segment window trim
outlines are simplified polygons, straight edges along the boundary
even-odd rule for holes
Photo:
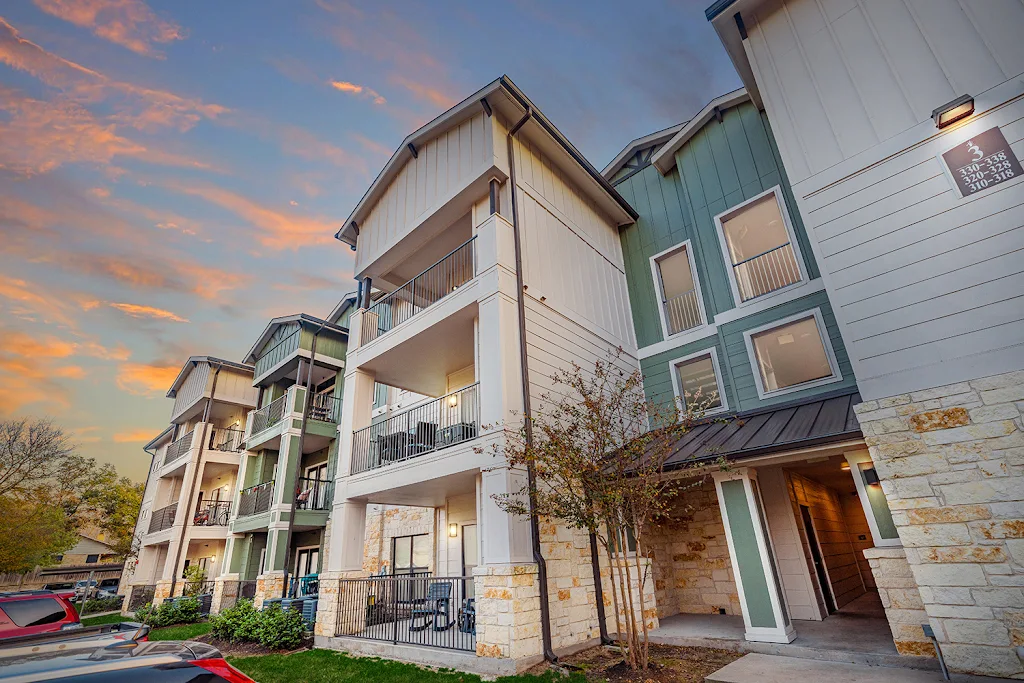
[[[819,306],[745,331],[743,336],[759,399],[762,400],[842,381],[843,377]],[[791,323],[804,320],[809,318],[814,319],[832,374],[826,377],[801,383],[780,389],[769,391],[765,389],[760,368],[752,338],[756,334],[781,327]]]
[[[418,567],[413,564],[415,538],[420,537],[428,537],[428,548],[431,552],[431,556],[428,561],[433,560],[433,550],[432,545],[429,541],[429,532],[422,533],[406,534],[399,536],[392,536],[391,541],[390,575],[395,576],[399,576],[409,574],[414,574],[417,569],[430,571],[430,563],[425,567]],[[396,574],[396,557],[397,541],[402,539],[410,539],[410,565],[407,572],[403,574]]]
[[[710,356],[715,374],[721,401],[720,407],[705,411],[704,416],[710,416],[730,411],[728,401],[723,382],[721,368],[718,357],[717,346],[712,346],[707,348],[670,361],[669,368],[675,397],[685,408],[685,401],[683,397],[682,388],[678,375],[677,368],[680,364],[706,356]]]
[[[701,284],[697,271],[691,239],[688,239],[649,257],[658,312],[663,336],[663,340],[674,340],[685,335],[691,335],[708,327],[708,318],[705,308]],[[668,257],[679,251],[686,249],[692,278],[695,288],[701,322],[699,325],[670,335],[664,305],[664,290],[658,261]]]
[[[809,277],[791,218],[780,185],[776,185],[718,214],[713,217],[727,275],[735,306],[741,308],[788,291],[809,281]],[[741,297],[731,256],[725,236],[723,222],[740,212],[747,206],[760,200],[770,194],[774,195],[789,238],[789,243],[793,251],[800,275],[799,280],[768,293],[743,301]]]

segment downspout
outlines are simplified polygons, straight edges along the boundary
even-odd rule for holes
[[[207,432],[209,416],[214,399],[221,366],[216,367],[211,388],[211,393],[203,414],[203,428],[198,455],[196,461],[196,465],[190,485],[186,504],[190,506],[199,478],[199,471],[207,439]],[[179,540],[179,545],[175,558],[169,597],[173,597],[177,579],[177,569],[184,543],[189,523],[186,517]]]
[[[303,452],[304,436],[307,427],[308,409],[311,402],[311,393],[312,373],[315,366],[315,356],[318,337],[327,323],[323,321],[318,329],[314,334],[311,345],[310,359],[306,377],[305,395],[301,421],[301,429],[299,435],[295,468],[295,483],[300,477]],[[294,521],[297,494],[293,493],[285,543],[285,561],[282,594],[281,598],[288,598],[289,565],[288,560],[293,534]]]
[[[507,153],[509,164],[509,175],[516,272],[519,343],[525,426],[526,447],[531,448],[533,444],[528,357],[526,343],[526,323],[521,238],[519,221],[514,153],[514,136],[534,115],[533,108],[527,107],[524,115],[507,133]],[[527,462],[533,560],[537,563],[540,588],[540,601],[543,653],[546,660],[553,662],[559,661],[552,648],[548,586],[546,562],[542,554],[539,535],[539,521],[536,511],[536,472],[532,462]]]

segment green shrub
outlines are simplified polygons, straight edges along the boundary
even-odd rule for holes
[[[301,644],[305,626],[300,612],[295,609],[284,610],[277,604],[272,604],[261,613],[258,637],[259,643],[267,647],[291,650],[297,647]]]
[[[258,638],[258,632],[260,621],[260,613],[254,607],[251,600],[242,599],[234,606],[221,612],[218,616],[211,617],[212,631],[216,638],[233,642],[256,642]]]
[[[144,606],[135,612],[135,619],[140,622],[148,624],[154,627],[161,627],[184,623],[194,623],[200,621],[201,617],[199,601],[192,597],[185,597],[172,602],[167,599],[155,608],[150,604]]]
[[[100,599],[90,599],[85,602],[80,611],[89,614],[100,612],[116,610],[120,609],[123,598],[122,596]]]

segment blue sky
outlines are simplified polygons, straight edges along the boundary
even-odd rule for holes
[[[50,416],[72,433],[84,451],[140,479],[149,463],[139,447],[166,426],[171,403],[163,394],[187,356],[207,354],[240,361],[270,317],[300,312],[323,316],[353,285],[351,251],[331,237],[394,149],[409,132],[506,72],[599,169],[631,139],[689,118],[712,98],[740,84],[703,13],[706,0],[611,2],[403,3],[320,0],[266,1],[17,0],[0,9],[0,311],[0,416]]]

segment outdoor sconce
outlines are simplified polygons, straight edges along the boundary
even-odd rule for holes
[[[448,533],[449,537],[454,538],[458,537],[458,523],[453,522],[449,524]]]
[[[863,474],[864,478],[866,484],[871,485],[876,485],[880,484],[880,480],[874,467],[863,470]]]
[[[851,470],[851,467],[848,461],[843,461],[840,467],[841,471],[847,471],[847,472]]]
[[[449,406],[455,408],[458,404],[458,394],[452,394],[448,399]]]
[[[974,113],[974,98],[969,95],[963,95],[951,101],[936,108],[932,113],[932,118],[937,128],[941,129]]]

